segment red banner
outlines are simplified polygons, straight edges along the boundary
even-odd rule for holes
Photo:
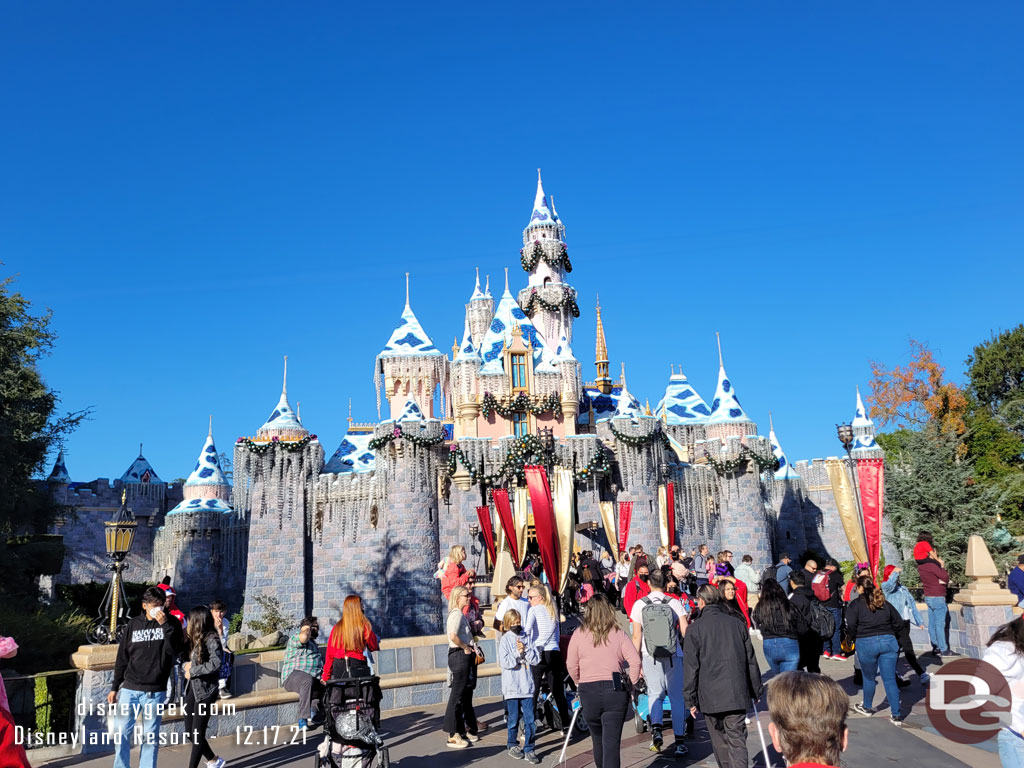
[[[514,566],[517,571],[521,567],[522,561],[518,548],[518,541],[507,489],[502,489],[493,490],[493,498],[501,527],[509,544]]]
[[[666,501],[667,521],[669,545],[670,551],[672,546],[676,543],[675,538],[675,525],[676,521],[674,497],[674,482],[666,482]]]
[[[545,467],[537,465],[526,465],[524,469],[532,508],[536,537],[544,571],[553,590],[557,589],[560,570],[560,562],[556,523],[554,518],[552,498]]]
[[[623,502],[619,502],[619,523],[618,527],[619,537],[619,553],[628,551],[627,543],[631,519],[632,506],[632,502],[627,501]]]
[[[480,529],[492,563],[496,563],[496,555],[493,531],[489,506],[477,506],[476,511],[480,525]]]
[[[858,459],[857,464],[858,482],[863,513],[869,564],[873,576],[878,584],[878,569],[881,552],[881,538],[883,506],[884,459]]]

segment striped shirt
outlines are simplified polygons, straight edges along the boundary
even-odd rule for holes
[[[552,618],[546,607],[542,604],[530,606],[524,625],[524,628],[533,645],[541,650],[559,650],[559,642],[560,638],[558,622]]]

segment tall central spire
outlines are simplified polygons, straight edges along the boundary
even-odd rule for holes
[[[603,394],[609,394],[612,390],[612,381],[609,375],[609,364],[607,347],[598,295],[596,306],[596,358],[595,362],[597,372],[596,385]]]

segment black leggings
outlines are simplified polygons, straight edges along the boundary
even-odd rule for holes
[[[535,715],[537,715],[537,704],[542,680],[546,677],[551,692],[564,729],[568,728],[570,723],[570,716],[565,695],[564,682],[566,675],[566,669],[564,659],[560,650],[542,650],[540,662],[532,667],[534,686],[534,692],[533,696]]]
[[[897,634],[897,639],[907,661],[913,670],[920,676],[925,671],[918,661],[911,638],[911,624],[909,620],[905,620],[902,630]]]
[[[630,696],[625,691],[613,689],[612,681],[608,681],[582,683],[578,686],[582,716],[587,724],[591,735],[595,768],[620,768],[620,742]]]
[[[206,733],[211,715],[211,707],[218,697],[218,693],[216,689],[207,697],[197,702],[193,694],[192,685],[188,684],[184,701],[186,709],[186,713],[184,717],[184,733],[191,736],[192,745],[189,763],[189,768],[198,768],[201,756],[208,761],[216,757],[206,737]]]

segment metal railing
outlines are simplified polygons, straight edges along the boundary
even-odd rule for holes
[[[4,682],[15,724],[25,729],[25,748],[30,749],[55,744],[61,734],[71,734],[75,729],[76,691],[81,679],[82,670],[71,669],[46,672],[33,675],[16,675],[4,677]]]

